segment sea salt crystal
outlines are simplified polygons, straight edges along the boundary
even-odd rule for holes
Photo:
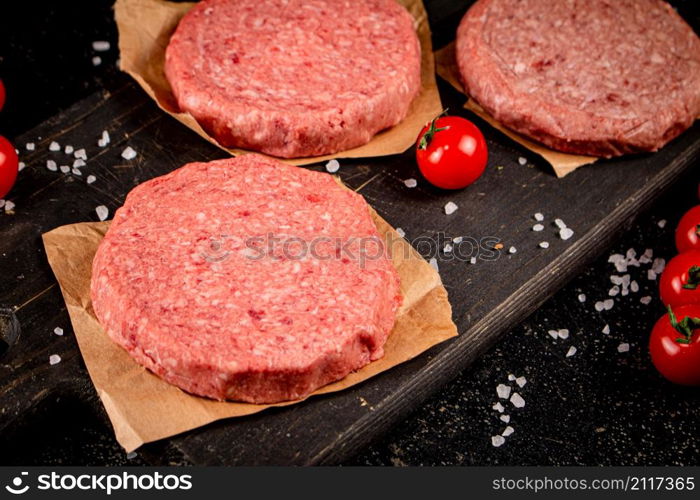
[[[653,262],[651,268],[657,275],[662,273],[664,271],[666,263],[665,259],[661,258],[656,258]]]
[[[72,173],[77,176],[81,176],[82,174],[82,173],[79,169],[74,167],[72,170]]]
[[[534,219],[539,222],[543,221],[544,220],[544,216],[543,214],[538,212],[534,214]]]
[[[59,336],[63,336],[64,332],[64,330],[60,327],[56,327],[53,332],[54,332],[54,334]]]
[[[652,298],[651,296],[645,296],[641,298],[640,297],[640,302],[645,305],[651,304]]]
[[[58,168],[56,162],[53,160],[47,160],[46,165],[47,169],[50,171],[57,171]]]
[[[657,274],[654,270],[650,269],[648,269],[647,272],[647,279],[651,281],[652,281],[656,280],[657,276]]]
[[[516,247],[512,246],[509,249],[509,253],[511,254],[515,254],[517,251]]]
[[[477,262],[477,258],[475,257],[471,257],[470,260],[470,264],[476,264]]]
[[[498,447],[502,446],[505,442],[505,438],[502,436],[498,435],[496,436],[492,436],[491,439],[493,448],[494,447]]]
[[[571,238],[574,234],[573,230],[567,227],[560,229],[559,235],[562,240],[567,240]]]
[[[526,165],[527,163],[527,159],[524,157],[519,157],[518,159],[518,163],[521,165]]]
[[[458,207],[454,202],[450,201],[444,206],[444,210],[447,215],[450,215],[455,212],[458,208]]]
[[[543,225],[538,223],[538,224],[533,225],[532,230],[536,232],[539,232],[544,230],[544,226]]]
[[[66,165],[62,165],[61,167],[60,165],[60,171],[65,174],[69,173],[70,171],[70,167]]]
[[[510,402],[517,408],[521,408],[525,406],[525,400],[516,392],[514,392],[510,398]]]
[[[614,305],[614,299],[607,299],[603,301],[603,306],[606,311],[612,309]]]
[[[515,379],[516,384],[520,387],[522,388],[527,382],[526,378],[524,376],[520,376]]]
[[[502,434],[503,437],[507,437],[514,433],[515,431],[513,427],[511,426],[507,426],[504,430]]]
[[[639,291],[639,286],[636,280],[630,282],[630,290],[635,293]]]
[[[4,205],[4,209],[6,213],[9,213],[13,211],[16,206],[15,203],[9,200],[6,200]]]
[[[549,247],[549,243],[547,241],[543,241],[539,243],[539,247],[545,249],[547,249]]]
[[[609,324],[606,324],[602,330],[602,333],[608,335],[606,334],[610,334],[610,328]]]
[[[451,244],[447,243],[446,243],[444,247],[444,252],[447,253],[451,253],[453,249],[453,247]]]
[[[434,258],[430,258],[429,262],[430,266],[434,268],[435,270],[439,272],[439,268],[438,266],[437,259],[433,257]]]
[[[127,146],[123,151],[120,156],[126,160],[130,160],[134,159],[137,155],[137,153],[131,146]]]
[[[511,374],[508,374],[508,380],[511,381],[515,381],[516,379],[515,374],[514,376],[511,372]]]
[[[559,218],[556,218],[554,222],[556,226],[560,229],[563,229],[567,227],[563,220]]]
[[[49,150],[52,151],[60,151],[61,147],[60,146],[56,141],[52,141],[49,146]]]
[[[499,384],[496,389],[499,398],[504,399],[508,399],[510,395],[511,391],[510,387],[504,384]]]
[[[88,175],[86,179],[86,183],[89,184],[91,184],[95,182],[96,181],[96,177],[93,175]]]
[[[75,159],[73,163],[73,168],[80,168],[86,165],[86,162],[82,159]]]
[[[565,339],[569,338],[570,333],[568,329],[559,329],[557,333],[558,333],[558,337],[561,339]]]
[[[662,229],[666,226],[667,222],[665,219],[661,219],[663,220],[658,221],[657,226]]]
[[[462,243],[463,239],[463,237],[462,236],[458,236],[453,238],[453,243],[457,244]]]
[[[492,409],[502,414],[505,409],[501,403],[499,401],[492,406]]]
[[[49,361],[50,365],[55,365],[61,362],[61,358],[60,356],[56,354],[52,354],[49,358]]]
[[[338,161],[339,160],[333,159],[329,161],[328,161],[325,166],[326,171],[330,173],[334,173],[338,172],[340,165]]]
[[[559,334],[558,330],[548,330],[548,332],[547,332],[553,339],[557,339],[559,338]]]
[[[26,164],[25,163],[20,161],[18,164],[18,171],[22,171],[26,166]]]
[[[624,352],[628,352],[630,349],[630,345],[627,343],[621,343],[617,348],[618,352],[622,353]]]
[[[99,66],[102,62],[102,60],[100,56],[96,56],[92,57],[92,62],[93,66]]]
[[[509,423],[510,421],[510,416],[505,414],[499,416],[499,419],[505,423]]]
[[[104,52],[109,50],[110,48],[110,42],[108,41],[92,41],[92,49],[98,52]]]
[[[405,232],[402,228],[398,227],[396,229],[397,234],[401,237],[404,238],[406,233]],[[90,182],[90,177],[93,177],[93,181],[94,183],[94,178],[93,176],[89,176],[88,179],[89,184]]]
[[[131,452],[126,454],[126,458],[129,460],[136,458],[139,455],[135,452]]]
[[[71,154],[75,151],[74,150],[73,146],[69,145],[66,145],[64,149],[64,153],[67,154]]]
[[[621,285],[622,283],[622,276],[612,275],[610,277],[610,281],[615,285]]]
[[[611,288],[608,293],[609,296],[617,296],[620,292],[620,287],[616,285]]]
[[[77,159],[87,160],[87,157],[86,152],[84,148],[81,148],[81,149],[74,151],[73,156]]]
[[[95,210],[100,221],[102,221],[106,220],[109,214],[109,211],[107,207],[103,205],[99,205]]]
[[[652,261],[653,253],[653,249],[647,249],[646,248],[644,252],[641,257],[640,255],[639,262],[642,264],[647,264],[651,262]]]
[[[622,278],[621,283],[623,288],[628,288],[631,282],[631,276],[628,274],[626,274],[622,276]]]
[[[98,140],[97,145],[100,147],[106,147],[110,142],[110,138],[109,134],[107,130],[103,130],[101,137]]]
[[[578,299],[580,303],[584,303],[586,300],[586,295],[582,293],[578,295]]]
[[[577,350],[577,348],[573,346],[571,346],[567,352],[566,355],[566,357],[571,357],[576,354]]]
[[[26,146],[26,150],[30,151],[34,151],[35,149],[35,143],[26,143],[25,148]]]
[[[604,309],[604,303],[601,301],[597,301],[594,306],[595,310],[599,312],[603,311]]]
[[[415,188],[417,185],[417,180],[414,178],[409,178],[404,180],[404,185],[408,188]]]

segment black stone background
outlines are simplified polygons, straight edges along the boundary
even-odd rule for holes
[[[606,298],[614,268],[606,262],[609,254],[635,248],[640,255],[646,247],[667,260],[674,255],[673,227],[685,210],[696,204],[700,168],[696,168],[624,233],[611,249],[468,369],[384,437],[350,461],[346,465],[573,465],[699,465],[700,451],[697,430],[700,426],[700,390],[680,387],[665,382],[651,367],[646,347],[649,330],[664,310],[657,297],[656,283],[646,280],[646,268],[630,271],[643,290],[617,301],[613,310],[598,314],[593,307],[594,301]],[[0,133],[11,139],[102,87],[117,75],[116,33],[109,0],[27,1],[3,2],[0,8],[0,76],[7,87],[8,101],[0,116]],[[138,455],[127,458],[101,419],[83,415],[84,406],[68,401],[50,428],[37,428],[32,440],[12,452],[15,458],[3,457],[3,463],[78,465],[74,457],[81,457],[79,464],[108,465],[134,465],[142,463]],[[491,446],[491,436],[500,433],[505,426],[491,406],[497,401],[496,384],[507,383],[508,373],[526,376],[528,383],[517,391],[526,399],[526,406],[519,410],[502,400],[515,431],[499,449]],[[469,2],[425,0],[431,19],[438,17],[449,27],[434,34],[436,47],[453,38],[453,30]],[[694,26],[698,26],[698,10],[693,0],[673,2]],[[547,329],[569,328],[572,336],[566,341],[550,339]],[[109,40],[113,46],[108,53],[95,53],[90,45],[93,40]],[[617,353],[617,345],[627,341],[631,347],[629,353]],[[654,298],[648,307],[638,301],[645,294]],[[573,357],[564,357],[571,345],[579,350]],[[92,56],[100,55],[103,64],[93,67]],[[581,305],[576,296],[584,292],[589,299]],[[600,332],[607,323],[612,328],[609,336]],[[663,230],[657,223],[661,220],[669,221]]]

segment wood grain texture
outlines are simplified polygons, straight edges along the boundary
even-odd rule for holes
[[[503,334],[527,316],[606,247],[610,241],[682,173],[699,167],[700,131],[698,124],[658,153],[601,162],[559,180],[518,145],[474,118],[484,131],[490,148],[489,171],[467,190],[449,193],[436,190],[421,182],[411,151],[393,157],[341,162],[340,176],[347,185],[358,190],[389,224],[402,228],[425,256],[436,250],[427,243],[443,238],[464,236],[517,247],[517,254],[501,253],[496,260],[479,260],[477,264],[440,258],[440,271],[451,301],[461,336],[412,361],[349,390],[255,416],[217,423],[175,438],[145,446],[140,454],[151,463],[241,464],[336,464],[368,443],[461,371]],[[95,206],[106,205],[112,214],[133,186],[188,162],[220,158],[224,154],[161,112],[126,78],[116,79],[113,90],[90,97],[14,141],[26,165],[10,198],[17,206],[13,215],[0,214],[0,332],[9,345],[0,360],[0,436],[9,433],[33,414],[50,411],[57,398],[80,401],[78,407],[106,418],[86,372],[70,328],[62,298],[42,252],[40,234],[60,225],[96,219]],[[47,151],[51,141],[87,148],[89,158],[82,177],[50,172],[45,168],[46,159],[67,163],[68,156]],[[441,83],[442,102],[452,110],[459,110],[464,98]],[[570,241],[559,240],[552,220],[560,216],[576,233]],[[532,233],[533,213],[542,212],[547,218],[544,232]],[[113,142],[106,149],[95,146],[103,129],[109,130]],[[119,155],[128,143],[140,155],[126,163]],[[448,200],[460,205],[457,212],[447,217],[442,209]],[[406,188],[402,181],[412,177],[420,180],[417,189]],[[52,367],[47,360],[51,354],[60,354],[62,362]],[[24,142],[36,142],[36,152],[24,151]],[[535,163],[531,166],[518,165],[520,155]],[[62,338],[51,333],[57,325],[66,331]],[[84,183],[88,173],[98,177],[94,185]],[[545,239],[552,245],[546,251],[537,246]]]

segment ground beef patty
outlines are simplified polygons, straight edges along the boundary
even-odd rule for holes
[[[206,131],[224,146],[246,148],[285,158],[329,154],[365,144],[379,131],[397,124],[406,116],[411,102],[420,89],[420,46],[410,13],[393,0],[202,0],[185,15],[171,39],[166,51],[165,72],[181,109],[193,115]]]
[[[383,346],[392,328],[401,299],[397,275],[362,196],[339,186],[330,175],[289,166],[252,153],[235,159],[189,164],[167,175],[147,182],[134,189],[120,208],[96,254],[93,265],[92,298],[95,314],[111,339],[126,349],[137,362],[184,391],[220,400],[227,399],[258,403],[269,403],[300,398],[383,356]]]
[[[519,0],[479,0],[468,10],[459,27],[457,37],[457,61],[463,82],[469,94],[501,123],[552,148],[573,153],[609,156],[656,150],[690,126],[700,111],[700,41],[693,31],[669,5],[660,0]]]

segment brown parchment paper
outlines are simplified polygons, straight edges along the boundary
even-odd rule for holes
[[[179,112],[177,104],[163,70],[165,50],[172,33],[183,16],[195,3],[176,3],[165,0],[117,0],[115,7],[115,18],[119,34],[120,68],[133,77],[162,110],[169,114],[212,143],[234,155],[250,152],[245,150],[225,148],[203,130],[190,114]],[[298,165],[303,165],[335,158],[357,158],[383,156],[401,153],[413,145],[422,127],[443,110],[435,78],[435,66],[432,49],[431,35],[426,12],[421,0],[397,0],[413,15],[422,53],[421,70],[421,92],[413,102],[406,118],[399,124],[378,134],[367,144],[335,154],[315,157],[279,160]]]
[[[94,255],[109,226],[108,221],[75,224],[59,227],[43,235],[48,261],[59,283],[82,355],[91,378],[113,425],[117,441],[129,452],[146,443],[182,433],[220,419],[249,415],[273,406],[287,406],[301,401],[270,405],[215,401],[191,395],[162,380],[137,364],[128,353],[110,340],[95,317],[90,298],[91,267]],[[317,390],[313,395],[318,395],[343,390],[410,359],[443,341],[457,335],[445,289],[438,274],[391,226],[372,210],[372,216],[384,241],[391,241],[393,263],[399,274],[404,302],[398,314],[396,323],[385,345],[385,356],[337,382]]]
[[[519,134],[508,129],[502,125],[479,105],[474,99],[469,98],[464,107],[468,109],[516,142],[545,159],[552,167],[557,177],[561,178],[582,166],[593,163],[599,159],[598,157],[569,154],[553,150],[530,140]],[[453,42],[435,52],[435,61],[437,73],[459,91],[466,94],[460,80],[455,54],[455,43]]]

